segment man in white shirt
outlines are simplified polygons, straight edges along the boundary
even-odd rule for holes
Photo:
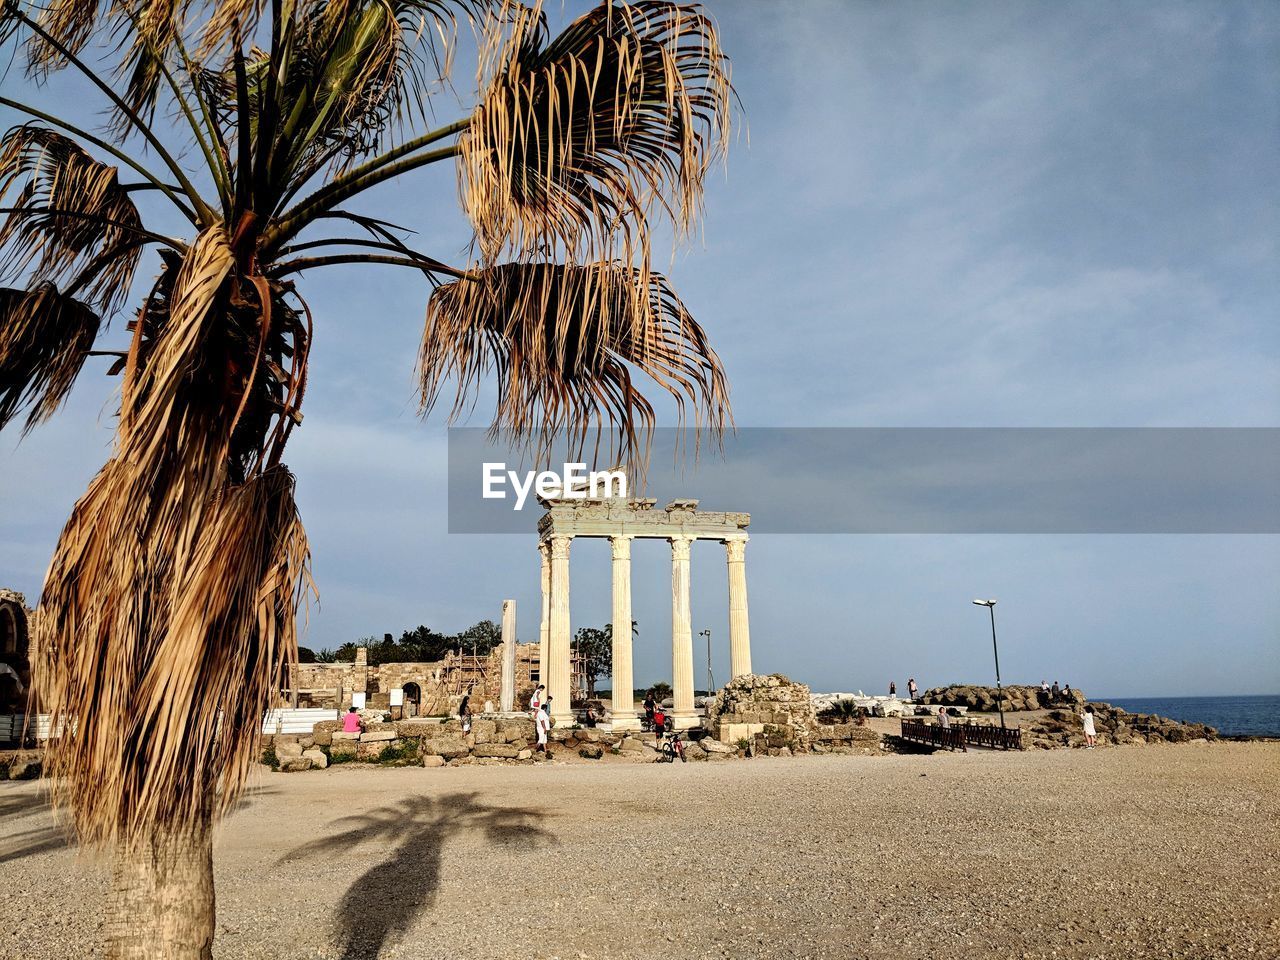
[[[546,701],[537,712],[535,720],[537,735],[537,751],[547,753],[549,731],[551,727],[551,719],[549,709],[552,698],[548,696]]]

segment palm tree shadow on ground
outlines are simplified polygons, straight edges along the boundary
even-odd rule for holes
[[[339,832],[310,842],[281,857],[280,864],[328,853],[349,853],[362,842],[381,840],[396,842],[389,854],[355,879],[339,899],[335,919],[342,960],[370,960],[378,957],[389,939],[402,937],[421,914],[433,907],[440,882],[442,849],[451,837],[481,830],[493,845],[517,845],[531,852],[542,845],[556,842],[554,836],[538,824],[547,814],[534,808],[490,806],[477,801],[478,793],[449,793],[438,797],[417,796],[361,814],[337,819],[333,825],[347,827]]]

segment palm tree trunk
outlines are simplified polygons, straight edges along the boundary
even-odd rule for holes
[[[162,832],[132,847],[118,849],[107,913],[107,955],[110,960],[211,960],[215,918],[215,901],[212,862],[212,830],[208,819],[190,830]]]

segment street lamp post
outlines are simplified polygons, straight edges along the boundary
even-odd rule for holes
[[[707,647],[707,658],[708,686],[707,695],[710,696],[714,695],[715,688],[712,670],[711,647],[711,631],[709,628],[699,631],[700,635],[706,637]]]
[[[1002,704],[1003,700],[1001,685],[994,614],[994,608],[997,601],[993,599],[986,600],[974,599],[973,604],[987,607],[990,612],[997,687],[997,704],[1000,716],[1001,728],[1005,730],[1006,726]]]

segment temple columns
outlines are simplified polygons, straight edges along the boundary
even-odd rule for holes
[[[751,673],[750,639],[745,564],[745,548],[747,540],[745,536],[740,538],[726,539],[725,544],[727,554],[730,649],[730,680]]]
[[[676,729],[688,729],[698,723],[694,705],[693,654],[690,601],[690,550],[692,537],[677,536],[670,539],[672,551],[672,596],[673,722]]]
[[[551,714],[557,723],[571,724],[573,720],[571,705],[569,575],[569,554],[572,537],[555,536],[550,539],[550,569],[551,590],[549,620],[547,689],[552,699]]]
[[[639,730],[641,725],[635,710],[633,680],[631,577],[631,535],[611,536],[612,554],[612,689],[611,724],[613,730]]]

